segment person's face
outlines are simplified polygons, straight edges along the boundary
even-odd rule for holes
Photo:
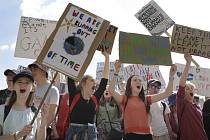
[[[191,85],[186,85],[185,88],[185,99],[188,101],[192,103],[193,102],[194,94],[194,87]]]
[[[131,80],[131,89],[133,93],[140,93],[142,87],[141,80],[139,77],[140,76],[133,76]]]
[[[176,112],[176,105],[170,105],[169,107],[171,112],[174,113]]]
[[[44,77],[45,72],[38,67],[37,65],[33,65],[33,67],[32,65],[30,69],[35,80],[37,81],[37,78],[41,76],[42,74]]]
[[[11,88],[13,87],[13,78],[15,75],[11,73],[10,72],[7,76],[6,74],[6,79],[8,87]]]
[[[104,90],[104,94],[103,95],[106,101],[110,101],[111,97],[112,97],[108,90],[108,86],[107,85],[105,92]]]
[[[94,92],[96,87],[96,83],[94,79],[92,78],[94,77],[88,77],[84,84],[84,86],[88,91],[92,91],[90,92],[91,94],[90,95],[94,93],[92,92]]]
[[[149,86],[149,93],[151,94],[155,94],[159,93],[159,92],[161,88],[161,86],[157,83],[155,83]]]
[[[22,77],[18,79],[17,80],[14,84],[14,90],[16,91],[17,97],[17,98],[20,97],[23,99],[27,99],[28,97],[28,96],[32,90],[33,86],[33,84],[31,80],[29,78],[25,77]]]

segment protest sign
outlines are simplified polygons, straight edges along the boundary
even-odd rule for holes
[[[161,35],[162,33],[167,31],[174,23],[174,22],[160,7],[156,2],[152,0],[138,12],[135,15],[135,16],[148,30],[152,35]]]
[[[199,56],[207,58],[210,58],[210,32],[205,31],[180,25],[176,24],[175,23],[173,30],[171,41],[171,51],[179,53],[189,53],[193,55]]]
[[[96,80],[99,81],[100,81],[103,75],[102,74],[102,73],[104,69],[104,62],[99,62],[97,63],[96,76]],[[109,77],[109,81],[111,81],[114,73],[115,71],[114,62],[110,62],[110,66]],[[123,64],[122,63],[121,68],[118,75],[117,80],[119,82],[125,79],[124,78],[123,74],[124,68]]]
[[[117,30],[118,28],[112,25],[110,25],[109,28],[108,28],[106,33],[103,39],[100,43],[98,48],[96,49],[100,51],[105,49],[110,55],[113,47],[114,40],[117,32]]]
[[[189,72],[187,80],[193,83],[196,87],[195,92],[196,94],[208,97],[210,97],[210,69],[203,68],[192,66],[191,66],[189,70]],[[174,78],[174,90],[178,90],[179,86],[179,82],[184,69],[185,65],[181,64],[176,64],[177,66],[177,71]]]
[[[161,89],[165,89],[166,85],[162,75],[160,71],[158,66],[152,65],[146,65],[135,64],[127,66],[124,69],[124,74],[123,72],[124,78],[127,81],[128,78],[133,75],[139,75],[140,78],[142,82],[144,89],[147,89],[147,81],[150,79],[156,79],[160,81],[161,83]]]
[[[138,64],[157,65],[171,65],[172,63],[170,50],[169,39],[168,37],[154,36],[150,36],[138,34],[130,33],[120,32],[119,37],[119,58],[123,63]]]
[[[33,59],[36,59],[41,51],[47,39],[54,29],[56,25],[57,22],[55,21],[45,19],[41,19],[29,17],[23,17],[22,15],[20,22],[17,40],[16,45],[15,52],[14,56],[17,57]]]
[[[93,56],[96,49],[103,38],[109,25],[109,22],[83,9],[72,4],[68,4],[64,12],[58,22],[55,29],[50,36],[45,44],[43,49],[38,57],[37,62],[41,63],[72,78],[76,80],[80,80],[85,72],[87,67],[89,64]]]

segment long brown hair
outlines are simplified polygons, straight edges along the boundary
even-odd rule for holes
[[[132,95],[131,83],[131,79],[136,75],[133,75],[129,77],[127,81],[126,86],[125,94],[127,97],[126,103],[125,106],[126,107],[129,97]],[[146,100],[145,102],[145,95],[143,85],[141,89],[141,90],[138,96],[139,96],[139,97],[144,103],[146,108],[146,112],[149,113],[150,111],[150,106],[147,102]]]
[[[30,94],[29,94],[25,104],[28,109],[30,107],[33,106],[34,92],[30,92]],[[16,91],[13,91],[12,95],[9,101],[8,106],[12,107],[16,101],[17,99]]]

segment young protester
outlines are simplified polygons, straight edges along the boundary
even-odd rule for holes
[[[176,66],[174,65],[171,66],[169,77],[169,82],[167,87],[164,93],[160,94],[150,95],[145,96],[143,87],[139,76],[135,75],[132,75],[127,81],[125,93],[125,95],[121,95],[117,92],[115,90],[115,81],[120,69],[121,64],[118,60],[115,63],[115,72],[109,87],[109,91],[117,102],[121,104],[123,109],[124,129],[124,140],[138,140],[142,139],[147,140],[152,140],[152,131],[149,125],[149,112],[150,104],[161,100],[171,95],[173,87],[173,77],[176,71]]]
[[[121,131],[121,123],[122,121],[121,110],[117,103],[116,102],[108,91],[108,85],[107,88],[104,93],[100,101],[99,111],[97,114],[97,121],[98,139],[101,140],[108,140],[113,139],[115,138],[111,138],[111,130],[112,128],[117,130]]]
[[[8,105],[0,105],[0,126],[2,131],[1,131],[3,135],[1,136],[0,137],[1,140],[18,140],[27,135],[26,140],[36,140],[34,139],[44,140],[41,136],[43,135],[42,132],[38,134],[37,129],[37,122],[35,121],[33,125],[29,125],[32,120],[34,116],[34,112],[32,108],[33,102],[34,91],[32,90],[33,88],[33,84],[34,80],[31,73],[28,71],[23,71],[19,73],[13,78],[14,90],[14,91]]]
[[[46,67],[43,65],[39,64],[35,62],[29,65],[28,66],[28,67],[31,71],[33,76],[36,83],[36,89],[34,103],[37,108],[38,108],[39,105],[50,84],[50,83],[47,78],[48,78],[47,67]],[[47,116],[48,119],[47,120],[46,124],[41,124],[47,129],[52,122],[54,121],[57,110],[57,109],[59,102],[59,92],[57,87],[54,86],[53,85],[49,91],[47,98],[45,100],[44,104],[48,105],[49,106],[49,110]],[[39,126],[42,122],[42,119],[40,115],[38,116],[38,120]],[[47,131],[45,130],[44,136],[46,139],[47,133]]]
[[[150,105],[151,121],[150,123],[152,128],[153,136],[153,140],[170,140],[170,135],[172,132],[172,131],[169,120],[169,116],[170,110],[167,104],[163,101],[159,101],[154,103],[153,103]],[[148,94],[150,95],[154,95],[159,94],[161,87],[161,82],[158,80],[154,79],[150,79],[148,82]]]
[[[16,75],[17,71],[15,70],[8,69],[4,71],[4,75],[6,76],[7,88],[2,90],[0,90],[0,105],[3,104],[8,104],[10,97],[11,99],[13,88],[13,77]]]
[[[183,72],[181,76],[181,78],[179,82],[179,88],[177,94],[177,101],[176,106],[177,104],[177,110],[178,122],[179,126],[178,139],[183,140],[206,140],[208,139],[204,129],[204,127],[202,119],[202,113],[199,107],[195,104],[193,102],[194,93],[195,89],[195,85],[187,80],[188,76],[188,73],[192,59],[192,56],[189,54],[185,54],[184,57],[186,61],[186,64]]]
[[[210,99],[207,99],[204,103],[202,111],[203,115],[203,119],[204,127],[206,133],[208,137],[208,140],[210,140]]]
[[[97,140],[97,130],[95,125],[96,113],[98,109],[98,103],[106,88],[107,83],[109,74],[109,54],[105,51],[101,53],[105,56],[105,63],[103,72],[103,76],[97,90],[95,90],[95,85],[96,85],[95,81],[92,76],[88,75],[84,76],[79,83],[80,84],[76,87],[74,79],[68,78],[69,101],[70,109],[69,115],[69,118],[70,122],[68,131],[65,138],[67,140],[73,140],[71,139],[78,140],[87,140],[85,139],[92,140]]]

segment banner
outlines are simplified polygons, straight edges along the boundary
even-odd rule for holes
[[[152,0],[138,12],[135,15],[135,16],[148,30],[152,35],[161,35],[162,33],[167,31],[174,23],[174,22],[160,7],[156,2]]]
[[[193,55],[199,56],[207,58],[210,58],[210,32],[205,31],[180,25],[176,24],[175,23],[173,30],[171,41],[171,51],[179,53],[189,53]]]
[[[162,75],[159,69],[159,66],[152,65],[148,65],[132,64],[134,65],[130,65],[124,68],[124,79],[127,81],[128,78],[133,75],[139,75],[140,78],[142,82],[144,89],[147,89],[147,81],[150,79],[156,79],[160,81],[161,83],[161,88],[163,91],[166,87],[166,85]]]
[[[189,70],[188,78],[187,80],[193,83],[194,85],[195,83],[196,88],[195,92],[196,94],[208,97],[210,97],[210,69],[203,68],[192,66],[191,66]],[[174,90],[178,90],[179,86],[179,81],[183,72],[185,65],[181,64],[176,64],[177,66],[177,71],[174,78],[175,78],[174,81]]]
[[[100,43],[98,48],[96,49],[100,51],[104,49],[105,49],[110,55],[113,47],[114,40],[117,32],[117,30],[118,28],[112,25],[110,25],[109,28],[108,28],[104,38],[103,39]]]
[[[99,44],[105,35],[107,29],[109,25],[109,22],[87,11],[72,4],[68,4],[68,5],[58,22],[55,29],[50,36],[45,44],[43,49],[38,57],[37,62],[41,63],[76,80],[80,80],[84,74]]]
[[[119,37],[119,59],[124,63],[137,64],[156,65],[171,65],[172,63],[170,50],[169,39],[168,37],[154,36],[150,36],[138,34],[130,33],[120,32]]]
[[[99,81],[100,81],[103,75],[102,74],[102,73],[104,69],[104,62],[99,62],[97,63],[96,76],[96,80]],[[110,62],[110,66],[109,77],[109,81],[111,81],[114,73],[115,71],[114,62]],[[125,79],[124,78],[123,74],[124,68],[123,64],[122,63],[121,68],[118,75],[117,80],[119,82]]]
[[[23,17],[22,15],[20,22],[17,40],[16,45],[15,52],[14,56],[17,57],[33,59],[36,59],[41,51],[47,39],[54,29],[56,25],[57,22],[55,21],[45,19],[41,19],[29,17]]]

